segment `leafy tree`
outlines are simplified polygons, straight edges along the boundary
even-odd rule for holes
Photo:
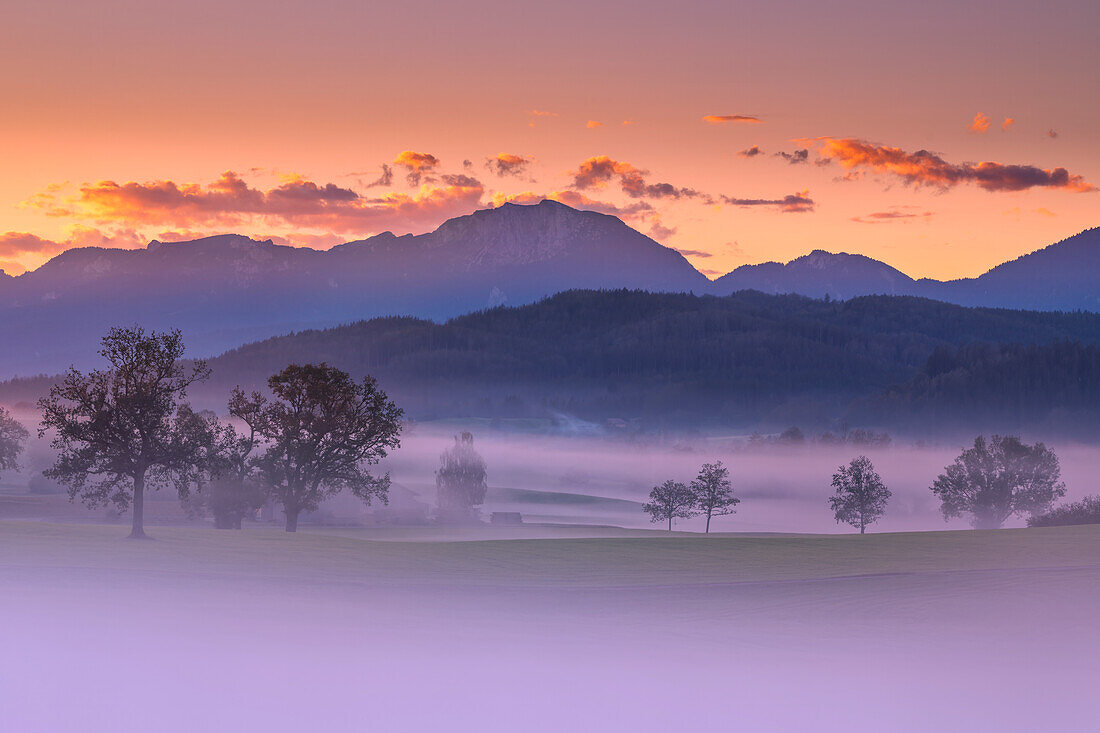
[[[728,478],[729,473],[720,460],[713,463],[703,465],[697,477],[692,481],[690,488],[694,498],[694,503],[700,513],[706,516],[706,533],[709,533],[709,527],[712,516],[719,516],[735,513],[735,506],[740,503],[740,499],[733,496],[731,484]]]
[[[836,494],[828,499],[837,523],[843,522],[859,529],[861,534],[865,534],[865,528],[883,515],[892,494],[875,470],[871,461],[865,456],[859,456],[846,465],[841,465],[832,478],[832,484]]]
[[[973,447],[965,450],[933,483],[931,490],[940,499],[945,520],[967,513],[972,515],[972,525],[976,528],[999,528],[1011,515],[1040,514],[1050,509],[1054,501],[1065,495],[1065,485],[1060,480],[1060,466],[1056,454],[1041,442],[1029,446],[1017,437],[993,435],[988,442],[983,435],[976,438]]]
[[[651,522],[668,521],[668,531],[672,531],[672,519],[677,518],[687,518],[696,515],[695,496],[691,489],[684,483],[669,480],[653,488],[649,494],[650,502],[643,505],[643,510],[651,516]]]
[[[473,513],[484,501],[487,490],[486,465],[483,459],[473,447],[473,435],[469,432],[464,432],[455,437],[455,444],[441,455],[440,467],[436,474],[437,500],[440,517],[445,519],[466,520],[473,518]]]
[[[273,400],[261,402],[259,395],[231,400],[231,413],[243,420],[246,413],[253,416],[256,431],[264,440],[265,452],[254,461],[265,489],[282,507],[286,516],[286,531],[295,532],[301,511],[314,511],[323,499],[347,489],[368,504],[374,498],[388,502],[389,475],[374,477],[367,469],[400,445],[401,411],[368,375],[358,384],[345,372],[323,363],[318,365],[290,365],[267,381]]]
[[[259,412],[266,401],[260,394],[254,394],[251,399],[235,389],[229,403],[230,412],[244,423],[245,430],[240,434],[231,423],[221,423],[212,412],[193,413],[187,404],[180,407],[181,422],[187,425],[197,443],[202,446],[202,459],[195,464],[193,472],[187,476],[180,491],[184,506],[192,515],[212,514],[217,529],[240,529],[244,516],[264,504],[265,495],[257,479],[255,465],[249,458],[258,443]]]
[[[111,503],[121,511],[132,506],[132,538],[143,538],[144,496],[146,488],[156,490],[172,482],[179,473],[190,471],[200,456],[201,447],[194,442],[179,414],[179,403],[191,385],[209,377],[204,361],[196,361],[188,368],[180,361],[185,350],[179,330],[146,333],[141,327],[111,329],[103,339],[100,354],[110,363],[110,369],[84,374],[74,368],[38,402],[42,415],[40,436],[55,430],[51,445],[59,452],[54,465],[43,474],[68,486],[70,499],[80,498],[89,508]]]
[[[0,406],[0,470],[15,470],[19,469],[18,460],[19,456],[23,449],[23,444],[29,435],[27,430],[4,409]]]

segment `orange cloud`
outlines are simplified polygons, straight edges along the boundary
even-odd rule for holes
[[[394,164],[408,169],[407,180],[410,186],[418,186],[423,176],[438,168],[440,161],[434,155],[407,150],[400,153],[394,160]]]
[[[117,183],[109,181],[81,186],[77,196],[67,203],[70,215],[102,223],[123,223],[127,225],[164,225],[184,228],[233,226],[258,220],[270,225],[290,225],[336,232],[362,233],[394,228],[406,231],[436,224],[446,218],[466,213],[478,207],[485,187],[474,178],[463,175],[442,175],[442,186],[422,186],[416,194],[391,193],[377,198],[367,198],[351,190],[330,183],[322,185],[297,177],[290,178],[278,186],[265,191],[250,186],[233,172],[228,172],[209,185],[165,181]]]
[[[525,173],[528,167],[532,162],[531,158],[508,153],[500,153],[496,156],[486,160],[486,167],[499,176],[519,176]]]
[[[737,115],[705,115],[702,119],[705,123],[716,124],[739,123],[746,124],[758,124],[764,121],[753,115]]]
[[[809,191],[805,190],[796,194],[791,194],[779,199],[756,199],[722,196],[721,200],[728,205],[740,207],[773,207],[784,213],[802,213],[813,212],[816,203],[809,197]]]
[[[1001,128],[1002,132],[1008,131],[1015,122],[1014,118],[1006,117],[1002,123]]]
[[[967,128],[972,132],[979,134],[983,134],[987,132],[991,124],[991,118],[979,112],[975,116]]]
[[[821,138],[815,141],[822,159],[828,161],[835,161],[850,171],[859,168],[897,176],[907,183],[918,185],[931,185],[946,189],[964,183],[972,183],[988,191],[1018,191],[1038,187],[1053,188],[1077,192],[1094,191],[1095,187],[1085,181],[1081,176],[1068,173],[1065,168],[1043,169],[1034,166],[985,162],[953,164],[926,150],[911,153],[895,147],[882,146],[852,138]]]
[[[603,123],[595,120],[588,120],[586,124],[586,128],[591,129],[603,127]]]
[[[614,179],[618,179],[623,192],[632,198],[678,199],[683,198],[699,198],[708,203],[712,200],[708,195],[689,188],[680,188],[668,183],[648,183],[646,178],[649,172],[638,168],[629,163],[615,160],[605,155],[591,157],[582,162],[576,171],[572,174],[574,187],[583,190],[590,188],[603,188]]]
[[[920,219],[926,219],[933,216],[933,212],[927,211],[922,212],[907,210],[913,207],[895,207],[887,211],[875,212],[861,216],[852,217],[852,221],[860,223],[871,224],[876,224],[889,223],[897,221],[905,222]]]

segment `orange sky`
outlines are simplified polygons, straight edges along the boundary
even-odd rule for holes
[[[0,266],[12,274],[37,266],[65,247],[86,244],[141,246],[149,239],[233,231],[322,247],[384,230],[426,232],[448,217],[505,200],[531,201],[550,194],[568,203],[619,213],[629,224],[686,253],[694,264],[712,276],[746,263],[790,259],[815,248],[864,253],[919,277],[975,276],[991,266],[1100,223],[1099,49],[1091,35],[1100,24],[1095,3],[922,3],[836,3],[780,2],[758,5],[634,2],[403,4],[380,9],[349,1],[167,4],[92,0],[82,3],[43,2],[6,11],[0,83],[6,105],[0,120]]]

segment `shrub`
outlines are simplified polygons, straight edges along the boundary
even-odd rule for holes
[[[1047,513],[1029,518],[1027,523],[1029,527],[1059,526],[1089,524],[1100,524],[1100,496],[1091,496],[1076,502],[1068,503],[1053,509]]]

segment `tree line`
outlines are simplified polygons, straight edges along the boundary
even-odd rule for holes
[[[1096,515],[1100,522],[1100,500],[1089,499],[1077,504],[1055,509],[1053,504],[1066,493],[1057,455],[1041,442],[1030,445],[1013,436],[994,435],[988,439],[980,435],[932,483],[930,490],[939,500],[944,520],[969,515],[972,526],[978,529],[998,529],[1012,516],[1028,516],[1028,526],[1050,526]],[[653,488],[643,510],[650,515],[652,522],[666,522],[670,532],[674,519],[706,516],[705,532],[709,533],[711,517],[733,513],[740,500],[734,497],[728,469],[720,462],[704,464],[697,477],[689,484],[669,480]],[[851,525],[861,532],[884,515],[892,494],[867,456],[859,456],[839,467],[832,477],[833,495],[827,500],[837,522]]]

